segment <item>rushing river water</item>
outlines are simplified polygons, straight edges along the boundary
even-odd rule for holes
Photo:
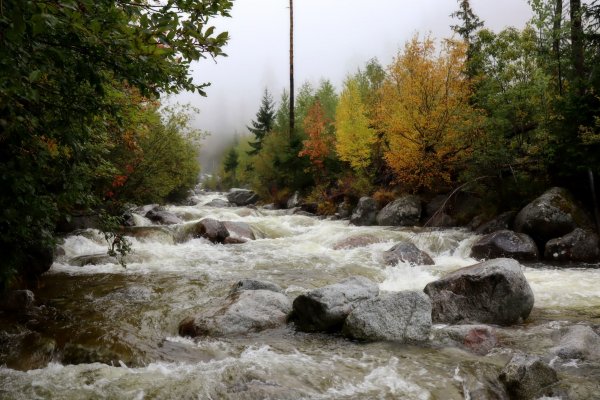
[[[468,254],[477,236],[463,229],[431,230],[349,226],[348,221],[335,221],[257,208],[215,208],[202,205],[222,196],[213,194],[201,196],[199,205],[167,207],[187,223],[153,230],[150,234],[131,239],[134,248],[125,269],[115,262],[79,267],[69,262],[76,256],[105,252],[107,247],[99,232],[89,231],[65,238],[62,254],[44,277],[35,297],[42,306],[34,316],[3,322],[12,324],[4,329],[2,355],[5,366],[0,368],[0,398],[19,399],[313,399],[472,399],[480,387],[498,385],[496,376],[515,350],[547,357],[550,348],[556,344],[556,332],[562,327],[581,322],[596,328],[600,323],[600,270],[591,265],[562,269],[542,264],[527,265],[524,269],[535,295],[535,307],[526,324],[497,329],[500,345],[485,357],[457,349],[433,345],[413,346],[390,343],[357,343],[335,335],[300,333],[289,327],[239,337],[190,339],[177,336],[178,324],[184,318],[204,309],[212,298],[225,296],[233,283],[244,277],[271,281],[281,286],[289,297],[358,274],[378,282],[382,291],[422,290],[426,284],[455,269],[476,263]],[[249,223],[260,239],[243,244],[215,245],[201,238],[180,243],[175,239],[186,225],[205,217]],[[556,366],[569,398],[584,399],[600,398],[600,365],[573,360]],[[382,253],[400,240],[409,240],[433,256],[436,266],[383,265]],[[340,248],[340,243],[356,236],[366,236],[371,244],[353,248]],[[149,221],[138,215],[137,224],[150,225]]]

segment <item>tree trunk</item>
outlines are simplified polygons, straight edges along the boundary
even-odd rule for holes
[[[581,0],[570,0],[571,35],[572,59],[574,79],[579,94],[583,94],[584,60],[584,54],[583,33],[581,9]]]
[[[563,9],[563,0],[556,0],[555,9],[554,21],[553,26],[553,49],[554,55],[557,65],[557,81],[559,93],[561,96],[563,93],[562,75],[561,56],[560,46],[561,36],[562,17]]]
[[[289,72],[290,76],[290,95],[289,126],[289,134],[290,142],[293,135],[294,129],[294,122],[295,118],[294,113],[294,66],[293,61],[294,57],[293,52],[293,0],[289,0],[290,16],[290,68]]]

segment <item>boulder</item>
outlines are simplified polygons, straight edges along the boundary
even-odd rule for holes
[[[355,339],[369,341],[387,340],[405,343],[424,342],[428,339],[431,328],[431,303],[429,298],[421,292],[413,291],[384,292],[378,296],[364,301],[357,305],[345,320],[342,331],[345,336]]]
[[[432,341],[441,345],[461,348],[470,351],[479,355],[484,355],[497,346],[498,340],[495,329],[487,325],[446,325],[442,326],[438,325],[432,329]]]
[[[568,191],[562,188],[554,187],[549,190],[523,208],[516,216],[514,224],[515,231],[525,233],[532,237],[536,242],[542,248],[548,240],[566,235],[572,231],[577,227],[585,227],[590,226],[589,220],[582,209],[578,206]]]
[[[412,195],[408,195],[397,199],[387,205],[376,215],[377,225],[394,226],[413,226],[418,224],[421,216],[421,200],[419,197]]]
[[[558,381],[558,377],[555,370],[538,357],[518,354],[513,356],[506,366],[502,369],[499,379],[504,385],[511,399],[521,399],[525,400],[532,399],[537,399],[544,396],[548,396],[552,395],[555,385]]]
[[[281,293],[282,291],[281,287],[271,282],[263,281],[252,279],[242,279],[232,285],[230,293],[238,292],[245,290],[266,290]]]
[[[232,204],[236,206],[245,206],[255,204],[259,199],[258,195],[254,192],[250,190],[244,189],[231,189],[227,196],[227,200]]]
[[[437,195],[430,200],[425,206],[425,213],[426,217],[430,218],[437,213],[446,212],[444,213],[449,213],[449,207],[448,195]]]
[[[471,250],[471,257],[478,259],[489,259],[506,257],[521,261],[536,261],[539,257],[536,243],[527,235],[523,233],[518,233],[508,230],[501,230],[483,236],[474,243]]]
[[[235,221],[223,221],[223,224],[229,233],[229,238],[234,238],[242,240],[244,242],[250,240],[255,240],[256,238],[254,233],[250,225],[244,222]]]
[[[216,198],[205,204],[204,205],[204,206],[211,207],[220,208],[224,208],[231,207],[232,205],[228,200]]]
[[[215,301],[209,309],[192,317],[185,318],[179,325],[179,334],[183,336],[225,336],[246,334],[284,326],[292,309],[291,301],[283,294],[268,290],[247,290],[235,291],[226,298]]]
[[[353,236],[340,240],[333,245],[333,249],[337,250],[344,249],[349,249],[368,246],[368,245],[381,242],[381,239],[377,238],[378,237],[371,235],[365,234],[363,235]]]
[[[394,265],[401,261],[407,263],[414,265],[433,265],[435,264],[432,258],[426,253],[418,249],[413,243],[407,242],[400,242],[388,250],[383,253],[384,262],[388,265]]]
[[[119,353],[105,346],[97,345],[78,344],[72,343],[66,343],[62,351],[62,358],[61,362],[66,365],[70,364],[73,365],[84,364],[101,363],[109,365],[119,365],[120,362],[130,363],[125,353]]]
[[[93,212],[85,212],[69,215],[68,218],[63,218],[58,222],[56,227],[56,231],[62,233],[69,233],[77,230],[92,229],[99,229],[101,224],[99,216]]]
[[[532,310],[534,302],[534,295],[517,261],[510,259],[500,258],[491,260],[457,270],[438,280],[428,284],[423,291],[432,299],[432,318],[434,323],[477,323],[505,325],[510,325],[526,319]]]
[[[230,234],[223,222],[210,218],[205,218],[196,224],[193,229],[193,237],[201,237],[205,238],[214,243],[224,243],[226,238],[228,238]]]
[[[122,231],[127,236],[131,236],[143,242],[148,241],[158,241],[162,243],[170,244],[174,244],[175,242],[174,234],[167,227],[161,226],[135,226],[133,227],[124,227]]]
[[[355,276],[346,279],[340,282],[310,291],[297,297],[293,302],[294,318],[296,325],[300,330],[309,332],[318,331],[325,331],[329,332],[336,331],[342,328],[344,321],[350,312],[362,301],[375,297],[379,292],[378,285],[364,277]]]
[[[124,227],[131,227],[136,226],[136,221],[134,215],[132,211],[127,211],[122,214],[122,221],[121,225]]]
[[[544,256],[547,260],[562,261],[585,262],[597,262],[600,258],[600,252],[598,235],[592,232],[584,230],[580,228],[577,228],[566,235],[559,238],[552,239],[547,242],[545,246]]]
[[[596,361],[600,360],[600,336],[593,331],[590,327],[582,325],[575,325],[568,328],[562,336],[558,345],[551,350],[552,354],[560,357],[565,360],[574,359],[592,360]]]
[[[299,192],[297,190],[288,200],[286,204],[286,208],[290,209],[298,207],[302,204],[302,199]]]
[[[344,201],[338,205],[336,209],[336,216],[341,219],[345,219],[350,218],[351,214],[352,214],[352,210],[349,204],[345,201]]]
[[[370,197],[361,197],[356,207],[353,211],[350,217],[350,223],[354,225],[361,226],[370,226],[376,224],[377,209],[377,205],[374,199]]]
[[[448,227],[452,227],[457,226],[457,222],[454,218],[443,212],[440,212],[435,214],[430,218],[426,221],[425,226],[442,228],[443,227],[447,228]]]
[[[157,208],[161,207],[157,204],[147,204],[149,205],[144,205],[136,208],[132,211],[135,213],[144,216],[150,211],[156,208]]]
[[[29,245],[24,252],[24,259],[20,271],[21,276],[27,281],[31,283],[35,283],[39,277],[50,269],[54,260],[54,247],[41,242]]]
[[[154,208],[146,213],[144,216],[153,222],[163,225],[170,225],[179,224],[183,222],[181,219],[172,213],[166,211],[159,208]]]
[[[478,234],[489,234],[498,231],[511,229],[514,220],[516,215],[516,211],[510,211],[502,213],[495,218],[487,222],[482,224],[476,228],[475,232]]]
[[[29,290],[14,290],[4,293],[0,299],[0,310],[11,311],[22,311],[31,308],[35,305],[35,297],[33,293]]]
[[[115,257],[109,255],[105,252],[106,253],[101,253],[85,255],[77,256],[69,260],[69,264],[72,265],[82,267],[88,265],[114,264],[119,263]]]

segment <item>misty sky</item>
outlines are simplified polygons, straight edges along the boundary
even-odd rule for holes
[[[317,84],[321,78],[329,78],[338,89],[345,77],[376,56],[383,65],[388,65],[403,46],[416,32],[423,33],[431,32],[435,37],[446,37],[451,35],[450,25],[457,22],[448,16],[457,9],[457,0],[423,0],[413,1],[391,0],[296,0],[294,5],[295,33],[295,79],[297,87],[305,81]],[[204,98],[197,95],[181,94],[174,99],[182,103],[190,103],[202,110],[195,122],[196,127],[212,132],[203,149],[205,170],[210,168],[209,152],[222,148],[221,142],[229,141],[234,133],[246,134],[245,126],[255,117],[264,88],[268,87],[277,100],[284,88],[288,85],[289,37],[289,0],[235,0],[231,18],[215,20],[216,28],[230,32],[230,41],[225,50],[229,57],[218,58],[216,63],[209,59],[194,65],[193,74],[197,82],[211,82],[212,86],[206,89],[208,97]],[[471,0],[472,7],[489,28],[497,31],[507,26],[522,27],[532,14],[526,0]]]

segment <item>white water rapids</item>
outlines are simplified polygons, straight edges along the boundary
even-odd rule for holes
[[[64,239],[63,252],[43,279],[38,299],[52,312],[53,320],[41,333],[57,342],[57,352],[68,344],[104,350],[100,356],[71,364],[58,357],[40,368],[23,371],[0,366],[0,398],[19,399],[302,399],[469,399],[480,385],[491,385],[513,350],[545,356],[553,345],[553,332],[563,326],[579,322],[600,324],[600,269],[595,265],[581,265],[576,268],[562,269],[539,263],[523,267],[535,295],[535,308],[526,324],[499,329],[500,346],[487,356],[477,356],[458,349],[435,346],[416,347],[391,343],[356,343],[334,335],[298,333],[291,327],[239,337],[190,339],[177,336],[178,322],[204,308],[210,299],[225,295],[233,283],[244,277],[277,282],[291,299],[304,291],[326,285],[354,275],[363,275],[379,283],[381,291],[422,290],[425,285],[448,272],[478,262],[468,256],[476,235],[463,229],[432,230],[350,226],[347,221],[335,221],[260,209],[207,207],[203,205],[222,195],[205,195],[197,206],[170,206],[166,209],[187,222],[155,231],[143,237],[131,238],[133,251],[125,268],[111,262],[81,267],[71,264],[73,257],[106,252],[106,244],[99,232],[87,231]],[[260,238],[243,244],[215,245],[201,238],[177,243],[177,232],[205,217],[248,223]],[[434,258],[435,266],[384,265],[382,253],[401,240],[411,241]],[[581,399],[599,392],[599,366],[577,365],[562,373],[570,383],[570,394]],[[367,236],[365,246],[350,248],[340,246],[346,239]],[[136,216],[137,225],[152,225],[146,218]]]

